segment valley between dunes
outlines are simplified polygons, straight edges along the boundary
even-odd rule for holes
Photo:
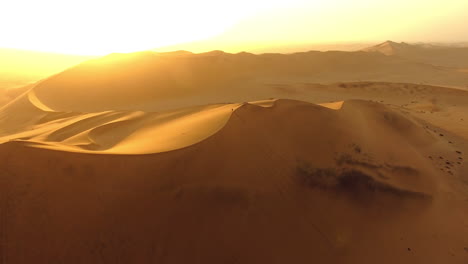
[[[329,82],[316,83],[305,79],[295,70],[281,76],[273,74],[281,69],[251,75],[232,64],[222,75],[212,75],[212,69],[193,69],[198,75],[191,76],[185,67],[177,78],[136,68],[119,60],[102,67],[89,62],[68,70],[36,85],[0,108],[0,263],[468,263],[468,90],[405,82],[367,81]],[[166,89],[148,89],[155,84]],[[110,81],[110,76],[118,76],[119,81]],[[193,56],[177,53],[166,56]]]

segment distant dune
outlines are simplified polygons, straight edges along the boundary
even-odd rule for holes
[[[219,51],[197,54],[191,52],[115,54],[81,63],[32,86],[8,95],[0,108],[0,262],[7,263],[376,263],[465,263],[468,258],[468,155],[468,91],[464,88],[468,75],[458,69],[413,60],[399,55],[406,44],[385,43],[374,48],[359,52],[311,52],[291,54],[230,54]],[[422,82],[458,86],[453,88],[426,84]]]
[[[446,46],[431,44],[417,44],[399,43],[388,41],[373,47],[365,48],[364,51],[381,53],[390,56],[395,56],[413,61],[444,67],[453,68],[468,69],[468,47],[463,45],[459,46]]]
[[[70,67],[82,62],[93,58],[93,56],[81,56],[60,54],[10,49],[0,48],[0,92],[5,89],[18,88],[41,80],[49,77],[54,74],[61,72]]]
[[[34,85],[35,84],[30,84],[32,85],[28,85],[17,88],[11,89],[0,89],[0,107],[1,107],[9,103],[24,93],[25,93],[31,89]]]
[[[224,102],[225,98],[232,99],[236,102],[254,100],[258,95],[274,97],[271,93],[271,87],[313,83],[329,83],[345,81],[384,81],[435,84],[464,87],[468,84],[468,74],[456,70],[410,61],[396,57],[383,55],[379,53],[359,52],[311,52],[286,55],[278,54],[255,55],[247,53],[231,54],[218,51],[201,54],[179,53],[164,55],[148,52],[129,54],[115,54],[83,63],[39,83],[34,89],[37,97],[53,109],[63,111],[87,111],[126,110],[135,107],[142,109],[153,111],[171,107],[175,109],[187,105],[187,101],[198,97],[198,105]],[[130,86],[133,93],[127,93]],[[153,103],[158,98],[158,104]]]

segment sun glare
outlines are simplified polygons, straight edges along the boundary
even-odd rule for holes
[[[210,0],[191,1],[187,0],[158,1],[148,0],[67,0],[6,0],[0,2],[0,48],[10,48],[81,55],[103,55],[114,52],[132,52],[206,40],[211,40],[205,47],[227,50],[237,50],[231,47],[248,47],[262,45],[346,41],[356,42],[363,41],[380,41],[388,39],[403,39],[407,41],[441,40],[454,39],[453,34],[460,40],[468,38],[463,22],[468,2],[464,0],[416,0],[409,2],[405,0],[395,0],[390,6],[386,3],[370,0],[240,0],[236,1]],[[420,12],[422,6],[429,12]],[[432,10],[438,10],[437,15],[433,15]],[[430,25],[439,25],[435,29]]]
[[[230,2],[212,0],[190,1],[179,0],[171,1],[153,1],[143,0],[125,1],[105,0],[101,1],[91,0],[72,1],[54,0],[36,1],[16,0],[14,1],[1,1],[0,6],[0,24],[2,28],[0,39],[0,47],[23,49],[83,55],[101,55],[113,52],[131,52],[202,39],[211,37],[221,33],[234,24],[260,10],[274,7],[277,3],[269,1],[258,1],[254,3],[245,0]]]

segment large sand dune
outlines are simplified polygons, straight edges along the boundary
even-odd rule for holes
[[[0,145],[0,161],[3,167],[1,186],[7,192],[2,192],[2,223],[3,255],[8,263],[60,263],[137,262],[180,263],[223,263],[235,261],[242,263],[300,263],[314,261],[333,263],[439,263],[450,259],[450,263],[463,263],[466,259],[465,245],[468,232],[466,224],[466,187],[459,189],[454,187],[462,179],[466,179],[457,160],[464,155],[456,153],[457,148],[414,119],[379,103],[356,100],[346,101],[334,109],[299,101],[277,100],[268,107],[252,104],[244,104],[231,113],[228,122],[215,134],[200,142],[181,149],[150,155],[97,155],[59,151],[33,147],[21,141],[14,141]],[[445,169],[445,161],[450,162],[450,169]],[[153,144],[143,137],[146,144]]]
[[[197,96],[181,95],[184,99],[177,104],[184,107],[173,109],[175,105],[165,105],[167,97],[155,98],[148,104],[148,98],[142,95],[134,97],[134,104],[126,106],[129,110],[116,110],[106,103],[107,97],[102,98],[104,102],[99,111],[91,112],[87,111],[86,101],[77,101],[83,104],[83,111],[70,111],[56,110],[44,100],[40,99],[35,87],[12,102],[0,109],[0,143],[12,140],[21,140],[53,149],[65,148],[70,151],[102,153],[139,154],[163,152],[184,147],[205,139],[223,127],[235,109],[243,103],[237,99],[248,97],[253,101],[264,99],[266,94],[274,95],[278,98],[286,98],[305,101],[317,104],[344,100],[363,99],[389,103],[401,111],[411,111],[414,116],[421,118],[437,126],[445,126],[460,137],[468,138],[466,126],[454,124],[446,119],[448,115],[457,120],[468,119],[465,101],[468,96],[468,92],[456,89],[421,85],[361,82],[362,83],[338,83],[330,85],[310,84],[272,85],[266,90],[249,94],[241,90],[234,96],[224,95],[225,100],[238,103],[213,104],[198,105],[205,100]],[[254,102],[258,105],[271,106],[274,100]],[[100,93],[93,90],[86,90],[94,97],[101,98]],[[205,91],[207,98],[216,96],[216,91]],[[157,112],[148,110],[148,108],[161,109]],[[333,104],[329,108],[337,108]]]
[[[67,68],[87,60],[94,58],[94,56],[84,56],[68,55],[51,53],[30,51],[4,48],[0,48],[0,94],[2,90],[20,87],[36,82],[42,79],[47,78],[54,74],[61,72]],[[1,103],[1,95],[0,97],[0,105]]]
[[[468,259],[468,156],[468,90],[419,84],[367,81],[343,83],[341,79],[375,76],[387,70],[389,77],[421,78],[410,74],[426,72],[429,78],[465,78],[426,65],[414,64],[414,73],[408,68],[400,69],[400,58],[389,64],[386,55],[372,53],[308,53],[289,55],[228,54],[221,52],[198,54],[178,52],[169,54],[144,53],[129,55],[116,54],[76,66],[37,85],[0,108],[0,256],[3,263],[368,263],[465,263]],[[382,68],[372,73],[375,64]],[[367,58],[357,64],[355,58]],[[317,84],[317,79],[331,81]]]
[[[217,51],[202,54],[174,53],[167,55],[149,52],[129,54],[115,54],[102,58],[89,61],[49,78],[35,87],[37,97],[54,110],[63,111],[86,111],[125,110],[137,108],[149,111],[158,111],[164,108],[179,108],[187,105],[189,101],[197,100],[198,105],[221,103],[231,99],[235,102],[250,101],[260,96],[264,98],[277,97],[272,91],[274,87],[313,83],[330,83],[346,81],[384,81],[434,84],[464,87],[468,84],[468,74],[460,71],[422,63],[371,52],[310,52],[285,55],[279,54],[271,54],[255,55],[247,53],[231,54]]]

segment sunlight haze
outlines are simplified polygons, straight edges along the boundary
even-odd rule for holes
[[[405,41],[468,41],[464,20],[468,2],[463,0],[447,0],[411,1],[397,0],[390,2],[363,0],[353,1],[349,0],[311,1],[300,0],[252,1],[216,1],[212,0],[190,1],[179,0],[173,1],[148,1],[144,0],[122,1],[68,1],[48,0],[42,1],[18,0],[16,1],[1,1],[0,6],[0,22],[1,28],[0,47],[81,55],[102,55],[115,52],[130,52],[199,41],[205,41],[215,48],[235,51],[240,50],[247,50],[259,45],[265,46],[287,44],[331,42],[373,42],[391,39]]]
[[[215,264],[226,263],[257,264],[267,263],[386,264],[468,264],[468,59],[467,0],[42,0],[0,0],[0,264],[96,264],[100,263]]]

